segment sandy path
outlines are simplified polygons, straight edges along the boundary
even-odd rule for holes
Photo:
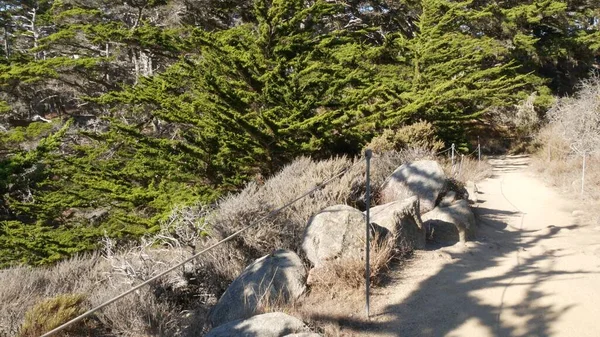
[[[577,206],[546,186],[528,171],[526,157],[511,157],[503,160],[493,160],[494,176],[479,184],[480,193],[477,213],[479,220],[479,239],[465,247],[459,245],[418,252],[408,264],[394,275],[389,285],[375,290],[372,300],[372,319],[370,323],[353,325],[351,321],[345,322],[347,334],[391,336],[600,336],[600,225],[580,225],[573,213]]]

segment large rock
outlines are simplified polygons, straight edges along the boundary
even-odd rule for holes
[[[306,270],[301,260],[294,252],[286,250],[278,250],[273,253],[258,259],[247,267],[238,278],[234,280],[210,312],[210,320],[213,326],[218,326],[227,322],[239,319],[244,319],[254,315],[261,305],[271,303],[286,302],[296,299],[305,291],[305,284],[307,275]]]
[[[440,193],[445,187],[446,177],[441,166],[436,161],[428,160],[422,160],[404,164],[394,171],[394,172],[384,183],[381,188],[380,199],[380,203],[388,203],[399,200],[403,200],[411,196],[416,195],[420,200],[420,213],[422,214],[433,209]]]
[[[433,239],[443,242],[458,241],[465,243],[467,239],[471,238],[475,235],[476,227],[476,223],[474,215],[471,210],[467,200],[459,200],[446,207],[439,207],[421,216],[425,226],[433,230]]]
[[[302,247],[307,257],[315,267],[321,267],[329,261],[337,259],[351,259],[358,260],[364,258],[365,239],[366,235],[365,230],[365,215],[360,211],[352,207],[345,205],[335,205],[327,208],[315,215],[309,220],[304,236]],[[385,235],[386,230],[376,225],[372,226],[373,231],[381,233],[380,237]]]
[[[265,314],[257,315],[245,320],[236,320],[215,328],[208,333],[205,337],[281,337],[292,334],[311,331],[301,320],[283,313],[275,312]]]
[[[385,228],[396,237],[397,244],[401,245],[409,250],[416,249],[421,249],[425,247],[426,235],[426,231],[420,215],[419,199],[415,196],[403,200],[395,201],[390,203],[374,207],[370,209],[370,222]]]

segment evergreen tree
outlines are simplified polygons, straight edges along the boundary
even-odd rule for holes
[[[485,10],[478,11],[469,7],[473,1],[458,2],[441,0],[422,0],[423,9],[417,24],[418,31],[411,40],[403,36],[394,36],[394,42],[398,51],[398,63],[405,63],[404,72],[408,76],[404,86],[396,84],[388,89],[395,99],[394,108],[382,111],[378,118],[384,119],[384,125],[392,128],[422,120],[433,122],[446,140],[456,142],[463,141],[465,124],[496,108],[510,106],[522,99],[530,92],[537,89],[545,93],[542,80],[532,75],[522,72],[518,63],[511,59],[509,49],[500,41],[475,31],[469,24],[491,15]]]

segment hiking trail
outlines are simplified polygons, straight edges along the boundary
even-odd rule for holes
[[[370,323],[355,325],[353,333],[374,336],[600,336],[600,225],[581,225],[577,215],[586,210],[577,207],[577,201],[568,200],[553,189],[547,186],[527,170],[529,158],[524,155],[492,160],[493,176],[479,183],[478,204],[473,208],[479,222],[477,241],[446,247],[437,247],[418,252],[401,268],[392,272],[390,284],[373,290]]]

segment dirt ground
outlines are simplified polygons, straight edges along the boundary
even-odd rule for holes
[[[323,331],[328,335],[355,336],[600,336],[600,225],[580,221],[586,211],[574,200],[568,200],[546,186],[527,169],[529,159],[521,155],[492,160],[494,175],[479,184],[478,204],[474,205],[479,224],[477,241],[445,247],[431,247],[427,250],[418,252],[406,263],[393,271],[387,284],[373,290],[371,301],[371,318],[366,322],[362,295],[352,299],[349,305],[333,308],[329,314],[323,314],[321,308],[340,300],[333,298],[313,305],[321,306],[318,320],[340,328]]]

